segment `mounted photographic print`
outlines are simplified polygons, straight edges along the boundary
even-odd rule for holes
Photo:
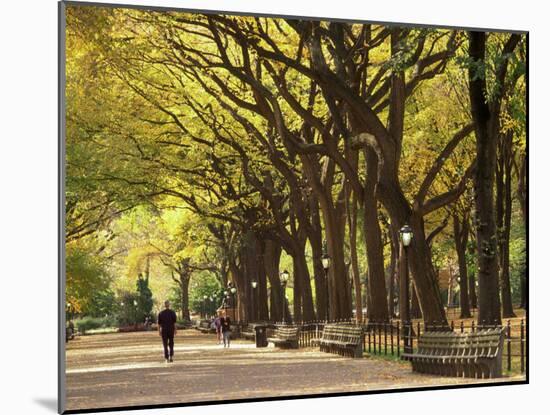
[[[528,40],[526,32],[313,18],[70,2],[60,2],[60,348],[59,411],[73,412],[332,396],[387,391],[524,383],[528,381],[527,158],[527,82]]]

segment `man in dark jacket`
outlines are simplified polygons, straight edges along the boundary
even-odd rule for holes
[[[225,309],[221,318],[220,320],[222,333],[223,337],[223,341],[224,347],[230,348],[231,323],[231,319],[226,315]]]
[[[173,362],[174,348],[174,337],[177,332],[176,323],[177,317],[175,312],[170,309],[170,302],[165,300],[165,310],[161,311],[158,316],[158,320],[159,334],[162,338],[163,345],[164,349],[164,355],[166,363]]]
[[[222,312],[218,311],[218,315],[215,318],[213,323],[216,330],[216,336],[218,341],[218,345],[222,343],[221,318],[221,313]]]

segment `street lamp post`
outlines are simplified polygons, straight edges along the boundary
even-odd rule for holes
[[[208,296],[206,295],[204,295],[203,298],[203,317],[206,318],[207,318],[207,300]]]
[[[133,300],[134,309],[134,313],[133,318],[134,316],[134,325],[137,330],[138,320],[138,312],[137,308],[138,304],[137,300]]]
[[[253,280],[251,283],[252,291],[252,320],[255,321],[258,319],[257,316],[256,293],[257,283],[258,285],[257,281]]]
[[[230,291],[232,295],[233,315],[234,313],[233,317],[235,322],[237,321],[237,316],[238,316],[237,312],[238,306],[238,298],[236,294],[237,290],[235,286],[231,287]]]
[[[235,322],[236,320],[236,306],[237,308],[236,301],[236,296],[235,298],[236,289],[233,285],[233,281],[229,281],[227,285],[227,290],[228,294],[227,299],[230,300],[230,306],[233,310],[232,317]]]
[[[400,314],[403,330],[404,328],[404,353],[412,353],[412,325],[410,319],[409,290],[409,280],[408,257],[408,247],[409,247],[413,237],[413,233],[411,227],[406,224],[400,230],[402,254],[400,278]]]
[[[287,270],[284,270],[280,275],[281,279],[282,295],[282,315],[283,323],[286,323],[286,286],[289,278],[289,274]]]
[[[228,290],[224,290],[223,297],[223,307],[226,313],[227,307],[228,309],[229,296],[229,292]]]
[[[329,293],[329,285],[328,274],[331,263],[331,257],[325,252],[322,257],[322,265],[324,270],[325,278],[325,283],[326,305],[326,320],[328,321],[330,317],[330,311],[329,313],[330,308]]]

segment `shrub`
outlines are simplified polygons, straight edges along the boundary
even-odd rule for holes
[[[108,316],[100,318],[88,317],[84,317],[75,321],[75,325],[77,329],[81,334],[85,334],[87,331],[96,329],[105,328],[116,326],[116,319],[111,316]]]
[[[128,332],[145,331],[145,325],[142,323],[138,323],[140,324],[130,325],[121,326],[118,328],[118,332]]]
[[[75,325],[77,329],[80,333],[84,334],[87,332],[86,331],[94,329],[101,328],[103,322],[101,318],[87,317],[85,317],[75,321]]]

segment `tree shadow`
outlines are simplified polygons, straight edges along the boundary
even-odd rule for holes
[[[55,398],[34,398],[34,402],[51,411],[57,413],[58,408],[57,405],[57,399]]]

